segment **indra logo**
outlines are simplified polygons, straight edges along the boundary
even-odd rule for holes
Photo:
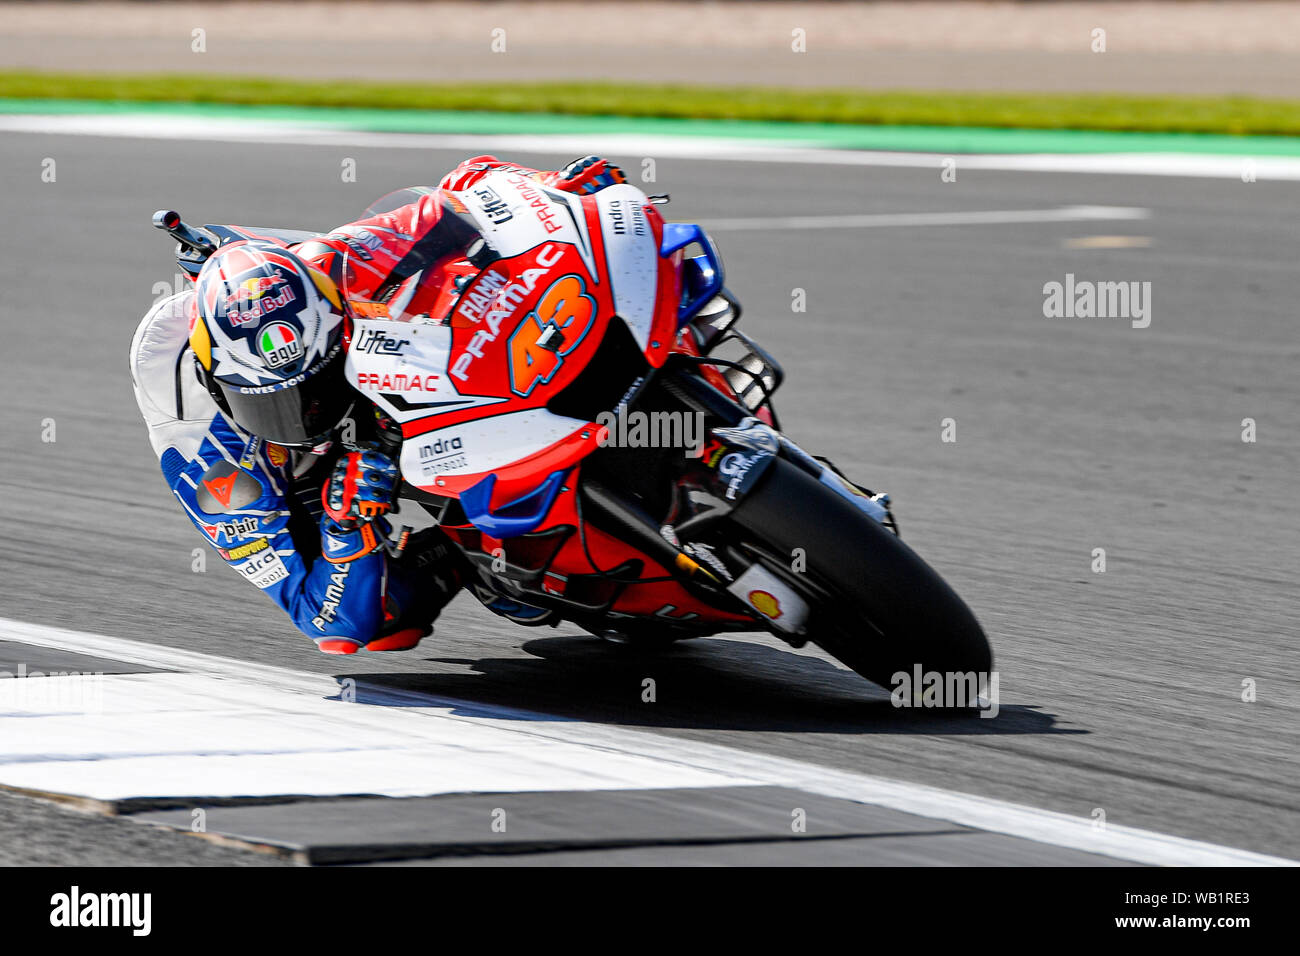
[[[463,441],[459,436],[439,439],[419,446],[418,451],[421,469],[425,477],[465,469],[468,465],[467,457],[463,452]]]
[[[280,369],[301,359],[305,353],[299,333],[294,327],[282,322],[273,322],[258,333],[257,349],[265,365],[271,369]]]

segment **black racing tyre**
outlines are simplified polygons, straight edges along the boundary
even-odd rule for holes
[[[802,469],[783,459],[775,460],[729,518],[739,529],[741,540],[753,540],[772,558],[773,570],[810,601],[809,639],[864,677],[892,691],[895,672],[913,674],[916,664],[924,672],[989,674],[992,668],[992,652],[978,620],[950,586],[898,537]],[[796,549],[802,549],[806,568],[798,573],[790,571]]]

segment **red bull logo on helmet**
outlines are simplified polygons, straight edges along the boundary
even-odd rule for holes
[[[243,280],[227,296],[225,302],[227,319],[231,325],[236,327],[253,323],[266,315],[295,301],[296,296],[287,280],[278,276],[254,276]]]

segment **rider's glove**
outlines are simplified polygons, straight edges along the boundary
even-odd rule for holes
[[[398,465],[377,450],[367,448],[347,453],[339,459],[329,480],[322,490],[324,512],[321,523],[323,556],[332,563],[344,563],[368,554],[381,546],[387,533],[387,524],[381,518],[392,510],[399,478]]]
[[[611,185],[626,183],[626,177],[622,169],[603,158],[592,155],[574,160],[556,174],[554,185],[561,189],[581,195],[587,195]]]

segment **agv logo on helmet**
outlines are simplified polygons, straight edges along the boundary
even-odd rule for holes
[[[262,328],[258,334],[257,349],[267,367],[271,369],[277,369],[291,365],[303,357],[304,349],[298,331],[284,322],[274,322]]]

